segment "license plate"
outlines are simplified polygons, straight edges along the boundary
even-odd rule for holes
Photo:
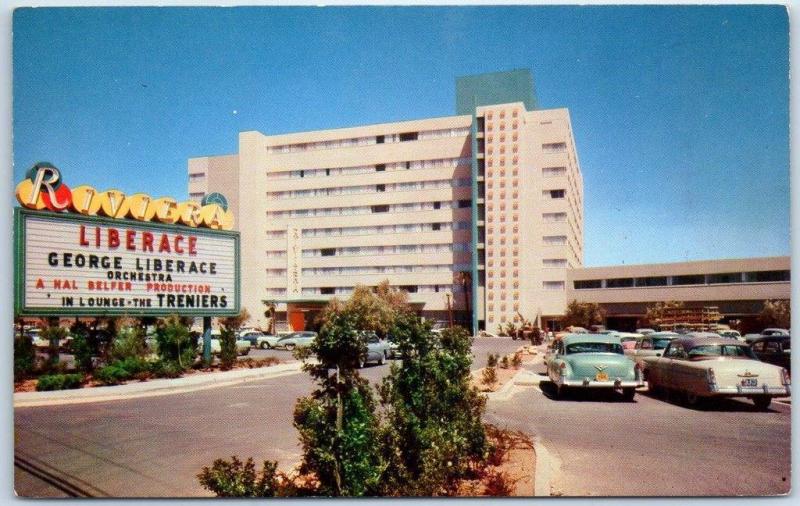
[[[596,381],[608,381],[608,374],[604,372],[598,372],[596,375]]]
[[[746,378],[741,380],[741,386],[744,387],[757,387],[758,385],[758,380],[753,378]]]

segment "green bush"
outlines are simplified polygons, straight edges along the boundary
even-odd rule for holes
[[[157,360],[151,364],[150,370],[155,377],[160,378],[175,378],[179,377],[183,374],[184,370],[177,362],[160,360]]]
[[[83,372],[90,372],[93,368],[93,353],[86,334],[78,330],[77,332],[73,332],[73,339],[71,345],[71,350],[75,359],[76,367]]]
[[[55,374],[53,375],[44,375],[39,377],[36,387],[37,391],[48,391],[80,388],[81,385],[84,380],[84,374]]]
[[[237,358],[236,339],[234,331],[225,328],[221,330],[220,339],[220,352],[219,356],[221,369],[226,370],[231,369]]]
[[[498,379],[495,367],[485,367],[482,373],[482,383],[490,388],[496,384]]]
[[[35,349],[32,342],[31,338],[23,335],[15,337],[14,342],[14,380],[17,381],[23,379],[31,373],[35,367],[36,357]]]
[[[512,359],[511,364],[514,369],[521,367],[522,361],[521,352],[517,352],[513,355]]]
[[[156,340],[160,359],[164,361],[177,363],[182,370],[191,367],[197,355],[196,344],[190,335],[189,329],[178,315],[172,315],[165,320],[163,324],[156,329]]]
[[[113,360],[124,360],[130,358],[141,358],[147,355],[147,349],[144,338],[144,335],[141,329],[136,327],[122,327],[118,332],[112,343],[110,356]]]
[[[508,369],[510,365],[509,362],[508,356],[504,355],[500,361],[500,364],[499,364],[502,369]]]
[[[106,385],[115,385],[139,375],[142,373],[149,373],[152,367],[150,363],[141,358],[135,357],[129,357],[123,360],[119,360],[97,370],[94,375],[96,380]]]
[[[277,476],[277,463],[265,461],[261,472],[256,474],[253,458],[249,458],[244,464],[234,455],[230,462],[223,459],[218,459],[213,462],[211,468],[204,466],[202,470],[197,476],[202,486],[213,492],[219,497],[275,497],[280,488]]]
[[[487,354],[487,362],[486,366],[489,367],[496,367],[498,363],[498,361],[499,355],[490,353],[491,354]]]
[[[56,322],[51,322],[51,324],[43,329],[40,334],[42,339],[49,341],[48,354],[48,365],[53,366],[59,362],[59,356],[60,352],[59,347],[60,343],[67,335],[67,330],[59,326],[56,318]]]

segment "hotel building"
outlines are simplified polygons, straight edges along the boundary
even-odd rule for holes
[[[317,131],[272,135],[253,131],[240,133],[237,154],[192,158],[188,164],[190,197],[198,200],[211,191],[226,195],[241,235],[242,302],[257,327],[265,324],[263,300],[277,303],[277,320],[301,330],[331,297],[347,298],[356,285],[375,285],[384,280],[409,293],[409,299],[426,318],[445,321],[451,303],[455,320],[474,330],[496,328],[521,316],[544,321],[562,314],[566,305],[567,271],[583,266],[583,182],[567,109],[538,109],[529,70],[467,76],[456,80],[456,115],[444,117]]]

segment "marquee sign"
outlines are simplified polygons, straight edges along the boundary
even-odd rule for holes
[[[52,316],[121,314],[162,316],[176,313],[191,316],[218,316],[238,314],[240,310],[239,233],[221,230],[228,205],[218,193],[218,203],[203,205],[200,209],[212,206],[220,208],[207,211],[208,222],[189,217],[195,225],[157,224],[159,209],[155,210],[156,223],[136,218],[122,219],[118,211],[114,217],[101,217],[83,213],[55,212],[33,208],[15,208],[15,312],[20,315],[48,315]],[[51,187],[42,189],[38,198],[64,205],[68,199],[60,189],[67,187],[52,180],[53,172],[46,172],[45,179]],[[162,217],[173,219],[177,206],[166,205]],[[71,199],[75,200],[75,190],[71,190]],[[125,204],[116,203],[117,211]]]

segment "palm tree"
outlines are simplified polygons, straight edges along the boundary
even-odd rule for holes
[[[273,301],[265,300],[261,300],[265,307],[264,317],[269,318],[269,322],[268,334],[274,335],[275,323],[275,318],[276,306]]]

